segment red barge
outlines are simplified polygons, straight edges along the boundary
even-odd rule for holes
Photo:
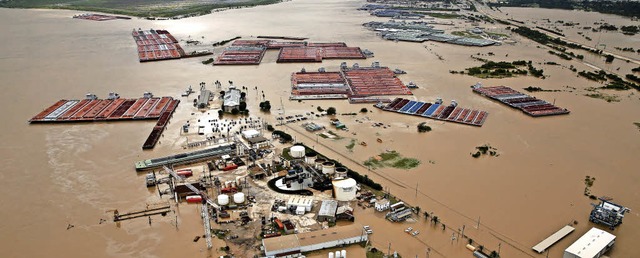
[[[143,98],[135,99],[121,99],[118,94],[111,93],[107,99],[99,99],[93,94],[87,94],[86,99],[80,100],[60,100],[36,115],[29,120],[30,123],[60,123],[79,122],[112,121],[139,120],[159,119],[144,144],[142,149],[150,149],[154,147],[165,128],[170,118],[177,107],[180,101],[169,97],[164,97],[158,98],[149,93],[145,93]]]

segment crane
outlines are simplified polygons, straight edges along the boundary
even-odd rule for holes
[[[205,201],[202,206],[201,215],[203,219],[207,246],[210,250],[213,246],[212,241],[209,212],[208,207],[209,205],[217,209],[221,208],[212,200],[205,194],[195,187],[189,183],[184,181],[186,178],[178,174],[174,171],[165,165],[163,169],[177,180],[184,183],[184,185],[196,194],[201,196]]]

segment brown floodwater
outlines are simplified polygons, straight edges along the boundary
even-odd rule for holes
[[[579,70],[593,70],[577,60],[565,61],[548,54],[534,42],[515,36],[516,44],[479,48],[464,47],[430,42],[420,44],[386,41],[360,26],[364,22],[381,19],[356,10],[364,1],[322,1],[296,0],[275,5],[227,11],[182,20],[150,21],[139,19],[99,22],[71,19],[76,11],[0,9],[0,26],[4,39],[0,52],[0,73],[4,92],[0,97],[3,112],[2,154],[0,230],[3,254],[8,257],[68,256],[73,257],[203,257],[220,255],[215,251],[207,251],[203,241],[193,242],[194,237],[203,233],[197,205],[180,205],[165,217],[124,221],[119,226],[110,222],[113,208],[123,212],[144,209],[147,204],[168,202],[144,187],[144,175],[135,173],[133,162],[180,152],[186,137],[180,135],[180,125],[195,118],[189,99],[184,98],[155,150],[142,152],[141,146],[155,122],[128,122],[46,125],[30,125],[25,121],[59,99],[76,99],[91,91],[103,97],[112,90],[124,97],[139,97],[145,91],[177,97],[187,86],[205,82],[233,80],[236,85],[257,86],[272,103],[274,111],[264,119],[275,122],[281,98],[287,115],[315,111],[317,106],[335,106],[339,113],[356,112],[363,107],[370,108],[369,121],[357,123],[366,116],[338,116],[351,130],[339,133],[341,140],[318,139],[295,124],[282,128],[299,139],[388,187],[391,193],[438,216],[449,229],[431,226],[422,217],[413,223],[392,224],[371,209],[356,208],[357,222],[373,227],[372,243],[385,252],[389,245],[405,257],[426,257],[426,248],[431,248],[430,257],[458,257],[469,255],[464,246],[466,240],[452,241],[450,235],[465,225],[465,233],[488,249],[497,250],[499,243],[503,257],[544,257],[531,251],[531,247],[570,221],[577,220],[576,231],[550,249],[550,257],[559,257],[564,249],[594,225],[588,222],[591,201],[583,195],[585,175],[596,177],[593,194],[613,197],[615,202],[632,208],[622,225],[612,232],[618,237],[612,257],[637,257],[640,253],[632,246],[640,236],[640,193],[637,155],[640,151],[640,132],[637,127],[640,98],[635,90],[605,93],[619,96],[620,103],[585,97],[585,88],[599,86],[566,69],[572,64]],[[365,66],[374,61],[409,72],[399,78],[419,85],[412,98],[425,101],[456,99],[461,106],[482,109],[491,113],[481,128],[384,112],[367,105],[351,105],[344,101],[288,101],[291,73],[302,68],[314,70],[320,67],[337,70],[341,59],[309,64],[275,64],[277,51],[268,51],[260,66],[205,66],[200,63],[205,57],[139,64],[130,31],[134,28],[168,29],[178,39],[194,38],[210,43],[238,36],[277,35],[307,37],[316,42],[341,41],[375,51],[374,59],[356,61]],[[506,85],[517,89],[536,86],[561,92],[539,92],[530,94],[571,110],[570,116],[534,118],[472,93],[468,86],[480,81],[485,85]],[[545,80],[536,78],[482,79],[448,73],[481,64],[468,56],[479,53],[492,60],[531,60],[548,75]],[[388,168],[367,172],[361,162],[388,149],[422,160],[420,167],[408,171]],[[498,149],[499,157],[471,158],[474,147],[488,143]],[[250,91],[248,104],[253,116],[259,116],[257,94]],[[622,46],[640,47],[637,36],[616,38]],[[425,120],[434,131],[418,135],[416,125]],[[629,73],[633,65],[615,61],[608,70],[621,66],[621,73]],[[352,153],[346,148],[351,138],[368,142],[367,146],[356,145]],[[402,230],[410,225],[423,233],[411,238]],[[570,14],[555,11],[547,18],[560,19]],[[375,120],[392,126],[386,129],[370,126]],[[527,11],[509,10],[510,15],[530,15]],[[330,125],[327,117],[315,119],[317,123]],[[544,61],[557,61],[561,66],[541,65]],[[612,16],[590,13],[599,20]],[[606,65],[594,57],[591,65]],[[506,32],[497,24],[488,28]],[[602,33],[603,43],[611,33]]]

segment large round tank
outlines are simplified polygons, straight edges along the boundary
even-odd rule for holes
[[[305,148],[304,146],[296,145],[297,146],[292,146],[290,149],[290,153],[293,158],[303,158],[305,155]]]
[[[245,201],[245,194],[241,192],[234,194],[233,197],[233,201],[237,204],[244,203]]]
[[[307,153],[305,156],[305,161],[307,165],[315,165],[315,161],[317,156],[315,153]]]
[[[341,250],[341,254],[342,258],[346,258],[346,250]]]
[[[333,180],[332,182],[334,189],[336,200],[341,201],[350,201],[356,198],[356,184],[357,184],[355,180],[351,178],[346,178],[348,179]]]
[[[333,174],[335,171],[335,164],[332,162],[324,162],[322,165],[322,173],[326,175],[327,174]]]
[[[229,196],[225,194],[219,194],[217,198],[219,206],[220,205],[225,205],[229,204]]]
[[[339,167],[335,169],[336,175],[335,173],[335,178],[347,178],[347,169],[343,167]]]
[[[334,253],[333,252],[329,252],[328,254],[328,258],[334,258]]]
[[[322,164],[326,162],[326,160],[322,158],[317,158],[315,161],[315,169],[317,170],[321,170],[322,168]]]
[[[335,258],[340,258],[341,256],[341,255],[340,251],[335,251]]]

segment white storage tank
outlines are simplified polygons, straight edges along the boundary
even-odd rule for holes
[[[335,164],[332,162],[324,162],[322,165],[322,173],[326,175],[327,174],[333,174],[335,171]]]
[[[305,161],[307,165],[315,165],[315,161],[317,156],[315,153],[307,153],[305,156]]]
[[[335,169],[336,174],[335,177],[336,178],[347,178],[347,169],[343,167],[339,167]]]
[[[219,206],[220,205],[225,205],[229,204],[229,196],[225,194],[219,194],[217,198]]]
[[[296,145],[297,146],[292,146],[290,149],[290,155],[294,158],[303,158],[305,155],[305,148],[304,146]]]
[[[328,254],[328,258],[334,258],[334,253],[333,252],[329,252]]]
[[[346,254],[346,250],[341,250],[341,254],[342,258],[346,258],[347,257]]]
[[[244,203],[245,201],[245,194],[241,192],[240,192],[238,193],[237,193],[233,195],[233,199],[236,204]]]
[[[335,258],[340,258],[341,256],[341,255],[340,251],[335,251]]]
[[[322,164],[326,162],[326,160],[322,158],[317,158],[315,161],[315,169],[317,170],[321,170],[322,168]]]
[[[350,201],[356,198],[356,187],[357,183],[354,179],[350,178],[345,178],[347,179],[333,180],[332,182],[336,199],[336,200],[341,201]]]

